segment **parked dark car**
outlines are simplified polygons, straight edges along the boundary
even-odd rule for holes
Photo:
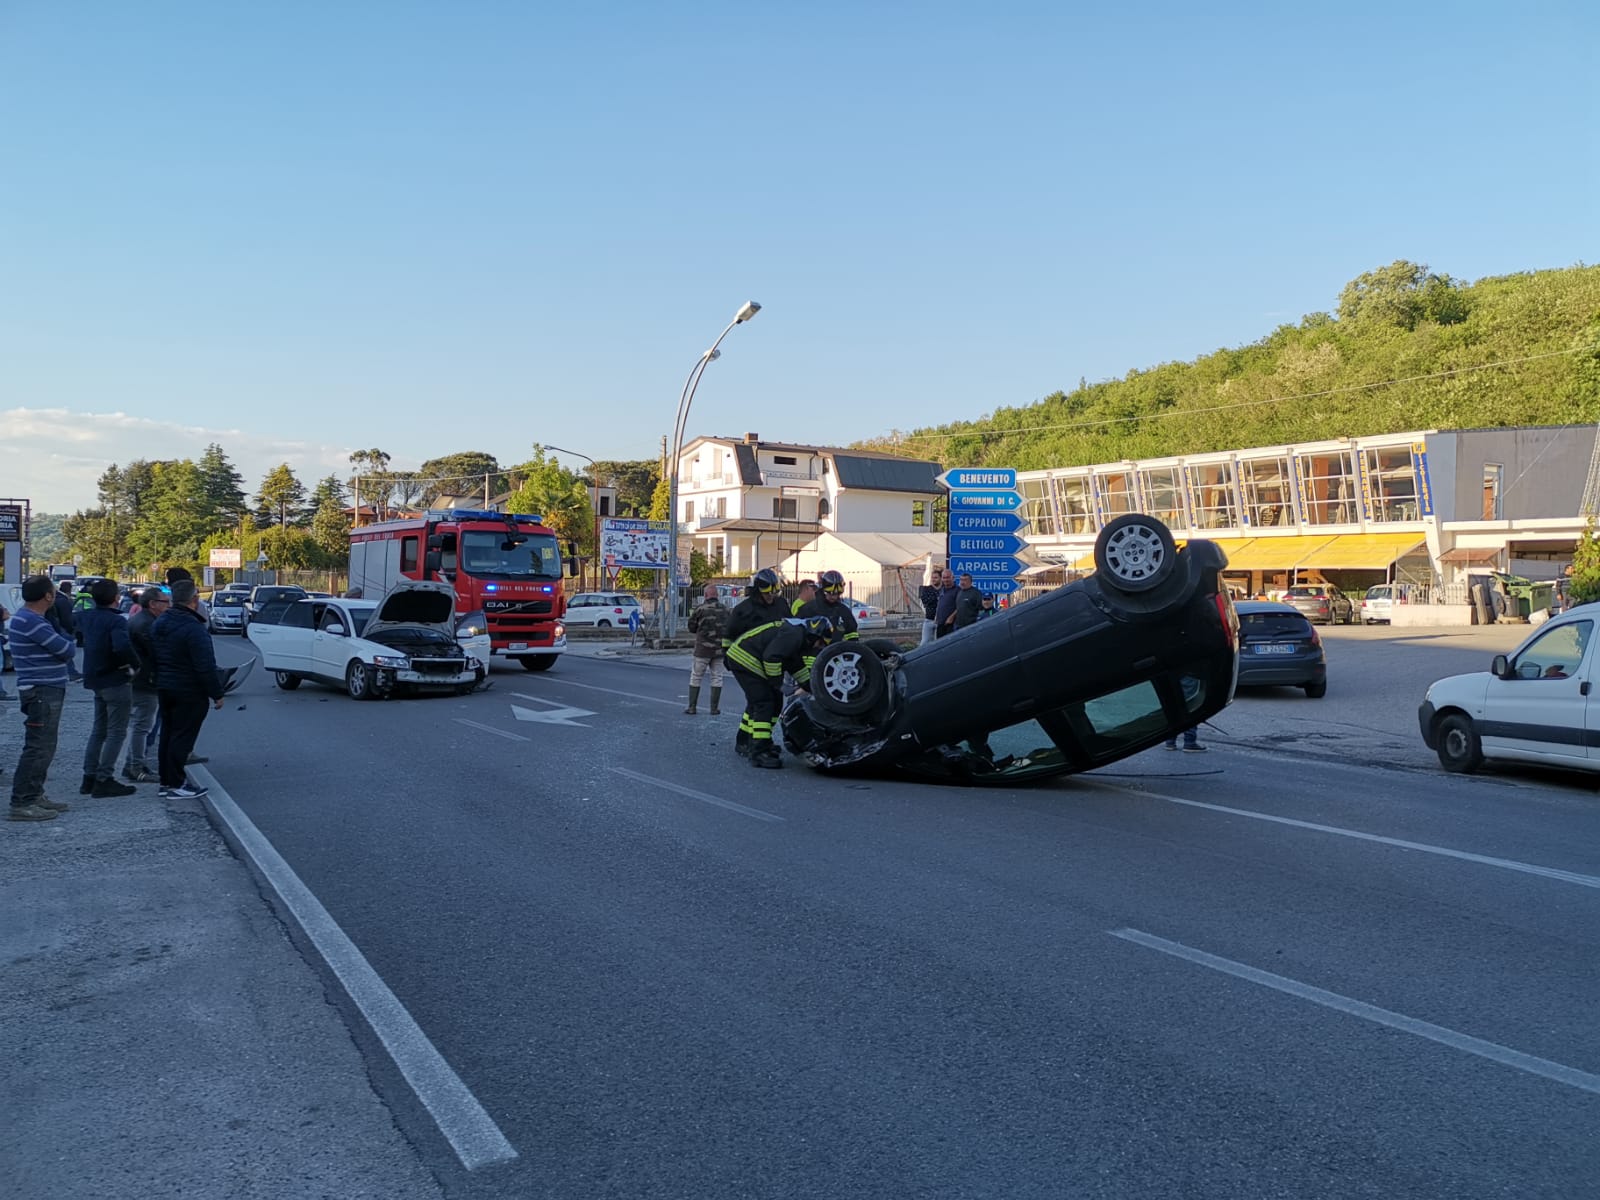
[[[1309,698],[1320,699],[1326,695],[1326,655],[1320,636],[1304,614],[1288,604],[1262,601],[1243,601],[1236,604],[1239,626],[1239,686],[1275,685],[1301,687]]]
[[[264,606],[275,603],[293,601],[306,598],[307,594],[306,589],[293,585],[259,585],[252,590],[244,606],[244,621],[240,631],[242,636],[248,639],[248,624]]]
[[[1220,576],[1227,557],[1215,543],[1198,539],[1179,552],[1167,527],[1152,516],[1128,514],[1109,522],[1095,543],[1096,574],[1005,610],[926,646],[904,652],[884,640],[847,641],[826,647],[815,659],[808,692],[797,692],[785,709],[782,724],[785,745],[818,769],[883,769],[941,781],[1000,785],[1094,769],[1147,749],[1209,718],[1229,703],[1235,686],[1237,623],[1234,606]]]
[[[1357,619],[1357,608],[1356,601],[1332,585],[1324,584],[1292,585],[1283,595],[1283,602],[1293,607],[1314,623],[1341,624],[1354,624]]]

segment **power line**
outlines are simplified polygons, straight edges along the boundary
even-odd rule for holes
[[[1315,399],[1405,384],[1446,378],[1476,372],[1507,367],[1575,354],[1593,348],[1576,346],[1567,349],[1519,358],[1450,369],[1433,373],[1367,383],[1348,385],[1316,391],[1198,408],[1168,409],[1157,412],[1120,417],[1086,420],[1046,425],[1000,429],[976,429],[951,433],[914,434],[895,438],[895,443],[943,440],[965,437],[993,437],[1024,433],[1105,427],[1173,417],[1185,417],[1230,411],[1291,401]]]

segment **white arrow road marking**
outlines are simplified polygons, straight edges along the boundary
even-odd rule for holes
[[[594,711],[574,707],[561,705],[555,702],[532,697],[521,697],[539,703],[553,705],[552,709],[548,711],[535,710],[512,704],[511,708],[516,720],[521,721],[555,724],[579,728],[588,728],[575,719],[597,715]]]

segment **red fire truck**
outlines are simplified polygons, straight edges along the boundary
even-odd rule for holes
[[[448,581],[456,590],[458,619],[465,620],[481,615],[495,651],[517,660],[526,670],[547,670],[565,649],[563,570],[576,575],[575,547],[563,558],[556,535],[534,515],[500,513],[488,510],[432,509],[420,517],[394,520],[353,528],[350,535],[350,586],[369,599],[378,599],[401,578]]]

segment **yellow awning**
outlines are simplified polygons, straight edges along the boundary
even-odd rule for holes
[[[1305,562],[1308,556],[1327,545],[1333,538],[1327,535],[1257,537],[1236,553],[1230,553],[1228,570],[1249,571],[1291,570]]]
[[[1209,539],[1222,548],[1231,561],[1236,553],[1256,539],[1245,538],[1240,539],[1217,538],[1219,539]],[[1080,571],[1094,570],[1095,566],[1094,556],[1091,551],[1073,563],[1072,569]],[[1175,539],[1175,545],[1180,549],[1186,545],[1186,539]]]
[[[1303,569],[1385,569],[1425,542],[1425,537],[1416,533],[1370,533],[1337,535],[1296,564]]]

